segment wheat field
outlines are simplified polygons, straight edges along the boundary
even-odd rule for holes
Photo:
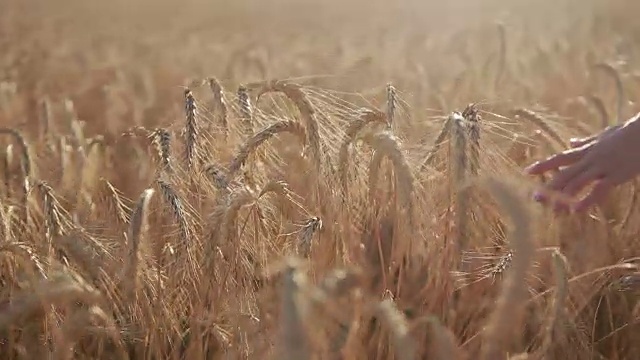
[[[93,2],[77,0],[0,0],[0,275],[0,359],[472,359],[640,359],[640,221],[638,183],[626,184],[586,214],[557,214],[531,200],[532,191],[546,179],[524,176],[523,167],[568,147],[570,137],[588,136],[640,112],[640,3],[632,0],[455,0],[449,1],[311,0],[156,0]]]

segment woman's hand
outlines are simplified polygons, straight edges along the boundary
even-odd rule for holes
[[[588,185],[595,183],[588,193],[581,199],[570,205],[562,202],[556,202],[555,209],[561,209],[569,207],[576,211],[582,211],[605,198],[614,187],[634,179],[640,172],[640,113],[624,124],[608,128],[601,133],[588,138],[571,140],[571,149],[565,151],[533,164],[525,169],[528,174],[535,175],[541,175],[552,170],[558,170],[542,191],[536,192],[535,196],[536,200],[545,203],[549,202],[548,192],[557,192],[572,199]]]

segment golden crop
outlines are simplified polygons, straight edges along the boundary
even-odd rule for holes
[[[584,136],[625,120],[640,110],[640,23],[636,20],[640,4],[632,0],[466,0],[438,1],[326,0],[150,1],[0,0],[0,359],[640,359],[638,272],[640,222],[637,182],[619,188],[608,201],[584,215],[555,214],[530,200],[531,191],[544,179],[525,177],[521,167],[567,147],[570,136]]]

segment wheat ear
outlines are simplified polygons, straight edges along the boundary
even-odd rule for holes
[[[302,144],[306,144],[306,132],[304,127],[300,123],[293,121],[279,121],[267,127],[253,135],[241,146],[238,152],[231,162],[228,167],[227,181],[230,182],[234,178],[236,174],[244,164],[250,155],[263,143],[278,134],[287,132],[296,135]]]
[[[51,100],[47,97],[41,98],[40,107],[40,121],[41,129],[40,133],[42,140],[46,143],[48,150],[53,150],[53,145],[51,141],[51,124],[53,120],[53,114],[51,106]]]
[[[53,189],[45,182],[39,180],[37,187],[43,195],[43,207],[45,219],[44,218],[45,237],[48,248],[48,258],[50,263],[52,262],[53,250],[53,239],[58,236],[62,236],[64,232],[64,225],[63,221],[64,213],[61,206],[53,193]]]
[[[217,164],[210,164],[204,168],[204,172],[212,181],[216,189],[220,190],[227,191],[230,185],[225,175],[224,170],[220,168]]]
[[[403,208],[406,209],[407,213],[411,215],[412,211],[414,184],[415,180],[411,169],[403,153],[398,139],[388,132],[383,132],[373,135],[364,137],[364,140],[382,157],[386,157],[390,159],[393,165],[394,173],[395,188],[399,195]],[[375,168],[371,167],[369,176],[370,182],[370,194],[374,191],[377,181],[377,173],[379,165],[374,164]]]
[[[240,110],[240,114],[242,122],[246,136],[250,136],[253,132],[253,111],[251,103],[248,89],[244,86],[240,86],[238,89],[237,94],[239,105]]]
[[[312,154],[313,159],[317,169],[320,169],[321,157],[321,145],[318,124],[315,115],[315,111],[311,103],[303,90],[301,85],[284,81],[269,81],[257,84],[247,85],[250,88],[258,88],[257,95],[256,106],[261,96],[270,92],[279,92],[284,94],[297,108],[304,123],[307,133],[308,141]]]
[[[553,354],[549,353],[552,349],[554,338],[558,333],[557,328],[559,323],[562,321],[564,312],[564,307],[568,292],[568,273],[567,269],[568,261],[564,255],[558,250],[553,252],[554,271],[556,282],[556,288],[552,311],[545,330],[545,334],[540,351],[541,355],[545,358],[551,358]]]
[[[469,161],[467,151],[467,139],[466,120],[461,113],[455,112],[450,115],[452,141],[450,143],[451,153],[453,158],[452,173],[456,207],[455,216],[455,237],[459,251],[464,251],[468,237],[469,203],[467,182],[468,174],[468,165]]]
[[[409,335],[409,328],[405,316],[399,311],[392,299],[386,299],[378,304],[377,309],[380,316],[391,333],[393,338],[395,354],[399,360],[412,360],[417,358],[417,345],[414,339]]]
[[[549,125],[547,123],[541,115],[533,111],[523,108],[518,108],[513,111],[514,115],[528,121],[537,127],[544,132],[559,145],[563,148],[567,147],[566,146],[565,140]]]
[[[435,140],[432,148],[427,155],[421,166],[421,171],[423,171],[432,164],[432,162],[435,158],[435,156],[442,145],[450,134],[451,130],[452,124],[450,117],[448,117]]]
[[[185,210],[182,201],[171,183],[165,178],[160,178],[156,181],[158,185],[163,198],[171,209],[174,218],[178,224],[180,232],[180,239],[186,243],[190,240],[189,237],[190,232],[189,229]]]
[[[507,63],[507,32],[506,27],[503,23],[499,23],[497,26],[499,42],[498,68],[498,72],[496,76],[495,89],[499,88],[503,80]]]
[[[195,99],[191,90],[187,89],[185,92],[185,113],[186,117],[185,132],[186,156],[186,163],[188,168],[191,169],[197,156],[197,151],[199,131],[197,120],[197,109]]]
[[[362,108],[358,111],[357,116],[349,125],[345,133],[345,138],[340,146],[338,164],[338,171],[341,177],[343,193],[345,193],[348,185],[348,172],[347,168],[348,164],[349,148],[355,140],[359,133],[365,126],[371,123],[387,123],[386,115],[378,110]]]
[[[212,77],[208,79],[210,89],[213,95],[213,101],[215,106],[220,113],[220,120],[222,125],[225,138],[228,138],[229,133],[228,118],[228,108],[225,100],[222,86],[217,78]]]
[[[173,173],[173,168],[171,158],[171,135],[167,129],[162,128],[158,128],[153,132],[152,137],[152,142],[157,152],[160,162],[160,171],[162,172]]]
[[[468,159],[470,175],[477,176],[480,168],[480,123],[482,119],[475,104],[469,104],[462,114],[463,118],[466,120],[468,141],[467,145],[469,154]]]
[[[509,214],[514,227],[509,234],[510,245],[514,253],[510,269],[504,282],[494,310],[484,331],[480,359],[491,360],[504,358],[506,345],[505,334],[517,334],[525,304],[525,299],[527,292],[526,277],[533,260],[534,246],[530,238],[530,228],[529,215],[523,201],[516,196],[510,188],[498,180],[488,179],[486,184],[489,189],[505,212]]]
[[[46,310],[52,306],[61,306],[75,304],[85,304],[85,306],[95,305],[101,301],[101,293],[87,285],[75,280],[68,274],[63,274],[53,275],[48,280],[43,280],[38,284],[34,284],[35,294],[31,291],[25,291],[21,294],[16,294],[12,296],[12,301],[8,308],[3,310],[0,314],[0,331],[5,332],[11,327],[15,326],[22,327],[19,323],[23,321],[32,321],[36,317],[42,317]]]
[[[395,129],[395,117],[398,101],[397,96],[397,92],[395,88],[392,84],[387,84],[386,88],[387,102],[387,113],[388,129]]]
[[[142,193],[132,214],[128,231],[127,236],[129,243],[129,252],[127,261],[125,265],[123,278],[121,279],[123,288],[124,295],[129,302],[132,302],[139,287],[139,280],[138,271],[141,254],[140,249],[146,235],[148,223],[147,219],[150,200],[154,193],[153,189],[149,188]]]
[[[434,351],[435,359],[440,360],[458,359],[460,350],[459,349],[454,336],[449,329],[442,325],[438,319],[434,317],[431,317],[427,320],[431,326],[434,337],[435,348]]]

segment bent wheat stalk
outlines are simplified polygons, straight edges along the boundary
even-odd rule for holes
[[[617,69],[610,64],[606,63],[599,63],[593,66],[594,70],[600,70],[613,79],[615,85],[616,91],[616,98],[617,102],[616,113],[617,119],[616,123],[620,124],[624,121],[623,114],[625,102],[624,86],[620,75]]]
[[[588,103],[594,108],[598,115],[600,120],[601,128],[603,129],[607,128],[610,124],[609,114],[608,113],[605,105],[602,99],[595,95],[589,95],[587,98]]]

